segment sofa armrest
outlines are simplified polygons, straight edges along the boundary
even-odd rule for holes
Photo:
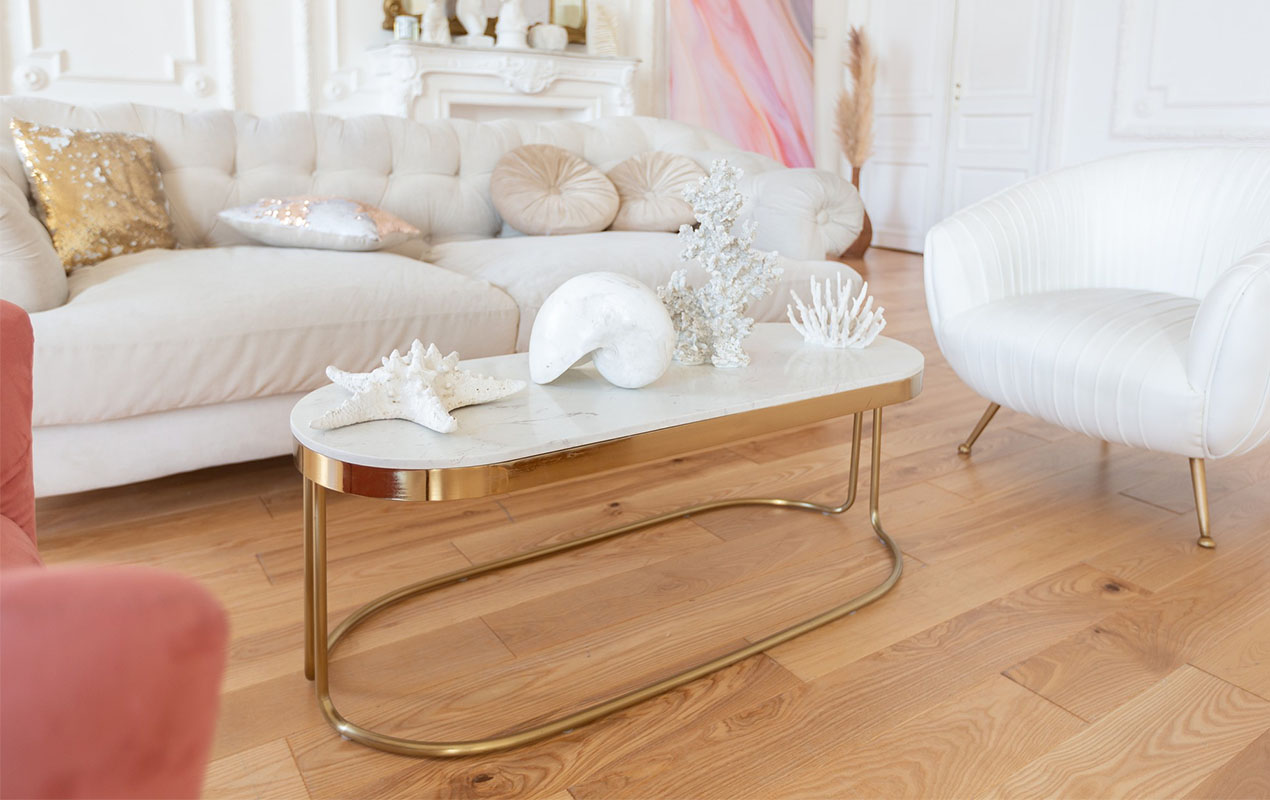
[[[809,168],[779,168],[755,174],[746,184],[744,189],[750,197],[743,214],[744,219],[753,220],[757,226],[754,247],[760,250],[775,251],[786,258],[815,261],[837,258],[856,239],[863,227],[864,205],[855,187],[839,176],[828,171]]]
[[[42,311],[64,305],[68,296],[67,275],[44,226],[32,215],[24,192],[5,175],[0,172],[0,299],[8,300],[29,312]]]
[[[1270,240],[1245,255],[1220,277],[1202,300],[1193,324],[1187,357],[1187,373],[1192,386],[1206,396],[1204,427],[1205,451],[1211,457],[1223,457],[1248,451],[1270,438]]]
[[[184,577],[143,568],[123,567],[46,569],[31,567],[7,570],[0,579],[0,651],[4,662],[0,689],[0,797],[198,797],[212,740],[228,630],[220,604],[205,590]]]

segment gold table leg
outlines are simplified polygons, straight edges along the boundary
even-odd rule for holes
[[[308,680],[314,680],[314,643],[313,580],[313,549],[312,544],[314,528],[313,521],[314,504],[313,499],[314,484],[307,476],[303,481],[303,514],[304,536],[303,547],[304,569],[304,607],[305,675]]]
[[[560,718],[495,737],[467,741],[429,742],[382,734],[347,720],[335,707],[329,692],[328,656],[345,635],[372,615],[405,599],[484,574],[643,529],[690,514],[741,506],[769,506],[837,515],[849,510],[856,497],[862,429],[862,412],[854,415],[848,495],[841,504],[834,506],[783,498],[745,498],[711,502],[683,508],[650,518],[408,585],[383,595],[352,612],[327,636],[326,536],[326,489],[314,483],[311,519],[311,569],[305,569],[312,582],[305,595],[311,598],[315,687],[321,711],[328,722],[341,736],[379,750],[412,756],[453,757],[481,754],[518,747],[579,727],[683,685],[776,646],[843,617],[883,596],[899,581],[903,566],[901,550],[882,527],[879,508],[882,409],[874,408],[870,490],[870,519],[874,532],[887,549],[893,564],[888,576],[876,586],[828,610],[729,653]]]
[[[994,402],[990,402],[987,408],[965,442],[958,446],[958,452],[962,455],[970,455],[973,446],[984,430],[999,410],[1001,406]]]

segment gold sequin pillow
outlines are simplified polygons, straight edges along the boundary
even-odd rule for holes
[[[263,244],[272,246],[353,251],[372,251],[394,246],[406,240],[420,235],[420,230],[390,213],[369,205],[345,198],[313,196],[294,196],[281,198],[265,198],[251,204],[221,211],[217,216],[239,232]]]
[[[75,130],[13,119],[9,124],[36,200],[38,211],[66,271],[122,254],[176,246],[153,144],[148,138],[132,134]]]

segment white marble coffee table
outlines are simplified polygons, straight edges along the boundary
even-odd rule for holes
[[[837,619],[885,594],[898,581],[902,566],[899,549],[882,528],[878,507],[882,407],[909,400],[920,392],[924,358],[915,348],[882,336],[865,350],[835,350],[809,345],[786,323],[759,324],[746,342],[752,365],[734,370],[674,365],[656,384],[634,391],[610,386],[591,367],[570,371],[551,385],[535,386],[499,402],[456,410],[460,431],[444,435],[401,420],[373,422],[327,431],[311,429],[309,422],[342,402],[348,393],[332,384],[300,399],[290,415],[298,467],[304,478],[306,676],[315,681],[320,706],[329,723],[345,737],[379,749],[415,756],[463,756],[510,748],[560,733],[674,688]],[[460,742],[425,742],[381,734],[345,719],[331,702],[327,667],[330,652],[347,632],[383,608],[458,581],[653,526],[689,514],[736,506],[761,505],[832,514],[844,513],[856,498],[863,411],[873,410],[870,511],[873,530],[889,550],[893,566],[888,578],[871,590],[803,622],[680,673],[555,720],[492,738]],[[438,501],[494,495],[670,457],[847,415],[855,415],[847,500],[835,506],[781,498],[745,498],[705,503],[395,589],[354,612],[327,636],[326,565],[326,491],[384,499]],[[529,379],[526,354],[463,361],[465,368],[499,377]]]

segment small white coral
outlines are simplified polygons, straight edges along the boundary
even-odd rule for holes
[[[844,289],[841,272],[836,274],[836,289],[827,278],[822,286],[814,277],[810,278],[811,306],[806,306],[796,292],[790,291],[800,319],[796,318],[794,306],[787,306],[787,314],[791,323],[807,342],[835,348],[862,348],[868,346],[880,333],[886,324],[882,306],[873,311],[874,300],[867,292],[869,284],[865,281],[858,295],[853,299],[850,293],[850,281]]]
[[[368,373],[350,373],[330,365],[325,373],[334,382],[354,394],[343,404],[312,421],[309,426],[323,431],[368,421],[391,419],[404,419],[442,433],[457,431],[458,423],[449,412],[460,407],[494,401],[518,392],[526,386],[525,381],[500,379],[479,375],[457,368],[459,357],[455,351],[443,358],[434,343],[425,348],[417,338],[404,358],[396,349],[382,360],[382,366]]]

